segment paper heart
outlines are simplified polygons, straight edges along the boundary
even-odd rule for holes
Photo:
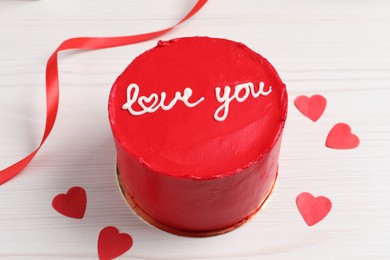
[[[84,216],[86,208],[87,199],[85,190],[81,187],[72,187],[64,194],[59,194],[54,197],[52,201],[52,207],[58,212],[63,215],[71,218],[82,219]]]
[[[112,226],[107,226],[101,230],[98,239],[98,254],[100,259],[102,260],[115,258],[121,255],[127,251],[132,247],[133,242],[132,238],[129,234],[123,233],[119,233],[118,229]]]
[[[358,136],[357,136],[351,132],[351,127],[347,124],[343,123],[339,123],[333,126],[333,127],[328,134],[325,145],[330,148],[339,149],[351,149],[355,148],[360,145],[359,144],[360,142]]]
[[[294,103],[298,110],[304,115],[310,119],[315,122],[316,121],[320,118],[324,111],[325,110],[327,101],[326,101],[325,97],[324,97],[320,95],[314,95],[310,97],[309,97],[303,95],[299,96],[295,99]]]
[[[307,225],[310,226],[314,225],[322,220],[328,214],[332,207],[332,203],[327,197],[321,196],[315,197],[311,194],[307,192],[303,192],[297,196],[296,201],[297,206],[299,211]]]

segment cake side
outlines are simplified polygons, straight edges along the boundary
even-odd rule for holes
[[[118,178],[120,179],[122,191],[125,197],[134,210],[145,220],[151,224],[175,234],[191,236],[205,236],[223,233],[241,225],[259,211],[269,197],[274,188],[278,173],[278,156],[280,148],[280,138],[271,152],[251,166],[232,175],[205,180],[181,178],[158,173],[143,165],[139,161],[127,157],[126,153],[118,149]]]

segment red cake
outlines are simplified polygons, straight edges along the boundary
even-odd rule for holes
[[[287,95],[285,87],[272,65],[264,58],[241,43],[223,39],[203,37],[189,37],[157,42],[157,46],[138,56],[117,79],[112,88],[109,100],[109,116],[117,151],[117,169],[119,182],[126,199],[138,215],[156,227],[172,233],[191,236],[205,236],[223,233],[239,226],[260,210],[274,188],[278,170],[278,159],[282,132],[287,115]]]

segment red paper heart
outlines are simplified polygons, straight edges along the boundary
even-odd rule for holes
[[[295,99],[294,103],[298,110],[304,115],[310,119],[315,122],[316,121],[320,118],[324,111],[325,110],[327,101],[326,101],[325,97],[324,97],[320,95],[314,95],[310,97],[309,97],[303,95],[299,96]]]
[[[52,206],[55,210],[61,214],[71,218],[82,219],[84,216],[86,208],[87,199],[85,190],[81,187],[73,187],[68,190],[68,192],[64,194],[59,194],[54,197],[52,201]]]
[[[121,255],[127,251],[132,247],[133,242],[132,238],[129,234],[123,233],[119,233],[118,229],[112,226],[107,226],[101,230],[98,239],[98,255],[101,260],[112,259],[117,257]]]
[[[339,149],[351,149],[355,148],[359,145],[359,141],[360,143],[358,136],[357,136],[351,132],[351,127],[347,124],[343,123],[339,123],[333,126],[333,127],[328,134],[325,145],[330,148]]]
[[[299,211],[307,225],[311,226],[321,221],[328,214],[332,207],[331,201],[327,198],[323,196],[314,197],[313,195],[307,192],[303,192],[297,196],[296,201],[297,206]]]

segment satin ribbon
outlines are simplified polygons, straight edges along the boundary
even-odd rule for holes
[[[168,28],[153,32],[142,34],[128,36],[112,37],[81,37],[68,39],[61,43],[57,49],[52,54],[48,60],[46,67],[46,104],[47,106],[45,127],[43,136],[39,145],[34,151],[24,158],[8,167],[0,172],[0,185],[8,181],[20,173],[31,161],[37,153],[51,132],[55,122],[57,114],[59,101],[59,90],[58,67],[58,52],[66,50],[92,50],[108,48],[122,46],[141,42],[153,39],[166,33],[190,18],[202,8],[207,1],[208,0],[198,0],[192,9],[187,14],[187,15],[174,25]]]

